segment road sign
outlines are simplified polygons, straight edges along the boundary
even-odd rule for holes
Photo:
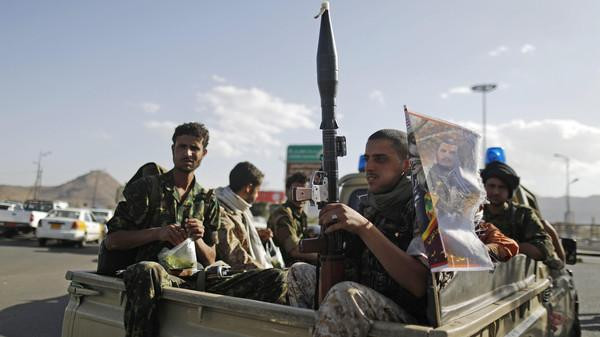
[[[322,145],[289,145],[287,149],[287,163],[320,163],[323,151]]]

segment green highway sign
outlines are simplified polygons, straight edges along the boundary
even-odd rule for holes
[[[289,145],[287,149],[287,163],[320,163],[323,151],[322,145]]]

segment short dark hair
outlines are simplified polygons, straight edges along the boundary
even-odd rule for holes
[[[408,159],[408,145],[407,136],[405,132],[395,129],[382,129],[372,134],[368,139],[368,141],[375,140],[389,140],[397,153],[400,159]]]
[[[201,123],[194,122],[185,123],[180,125],[176,127],[174,133],[172,137],[173,144],[175,144],[178,136],[184,135],[188,135],[196,137],[201,138],[203,146],[206,149],[209,139],[209,132],[205,125]]]
[[[286,180],[285,187],[286,187],[286,191],[290,189],[291,185],[295,183],[305,184],[308,182],[308,178],[304,173],[300,172],[296,172],[288,177]]]
[[[249,162],[248,161],[237,163],[230,173],[229,178],[229,186],[234,192],[238,192],[244,187],[251,184],[255,186],[260,185],[262,182],[264,175],[258,168]]]
[[[438,147],[445,143],[446,144],[458,146],[459,145],[458,141],[454,138],[446,136],[442,136],[439,141]]]

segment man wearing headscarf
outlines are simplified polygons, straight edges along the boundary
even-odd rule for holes
[[[533,259],[540,261],[546,261],[553,256],[554,249],[549,236],[545,231],[542,222],[532,209],[524,205],[518,204],[512,201],[512,197],[519,185],[521,179],[512,168],[504,163],[496,161],[490,163],[481,171],[481,175],[487,195],[489,204],[484,205],[484,220],[493,224],[509,237],[517,241],[519,245],[519,251]]]

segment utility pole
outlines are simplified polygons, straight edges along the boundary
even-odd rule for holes
[[[97,171],[94,171],[95,182],[94,183],[94,187],[92,201],[92,208],[96,208],[97,189],[99,177],[98,178],[100,170],[95,170]]]
[[[44,152],[40,151],[39,153],[37,162],[34,162],[34,164],[37,164],[36,178],[33,189],[33,199],[36,200],[38,199],[38,194],[41,188],[42,184],[42,175],[43,171],[41,161],[42,163],[42,158],[51,154],[51,152],[50,151]]]

